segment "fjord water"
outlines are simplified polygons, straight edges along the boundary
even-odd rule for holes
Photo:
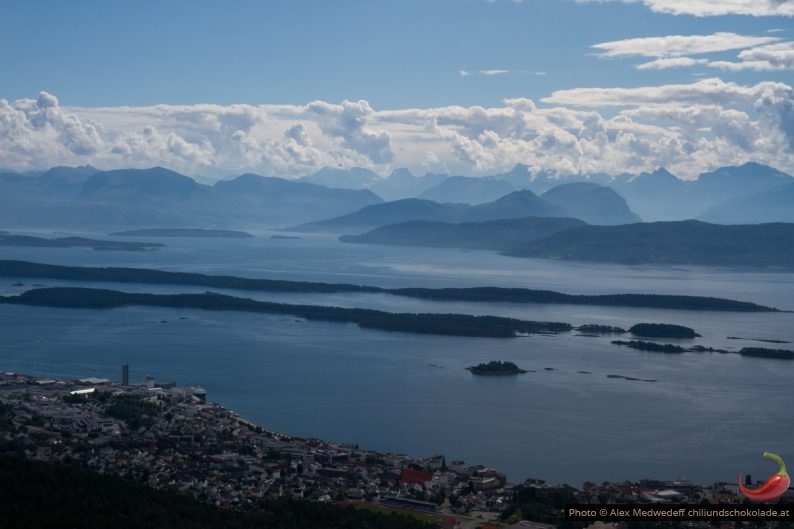
[[[762,477],[769,471],[760,455],[765,451],[794,455],[794,423],[790,409],[794,362],[715,354],[668,355],[641,352],[610,345],[610,337],[582,337],[572,333],[504,339],[429,336],[358,329],[356,325],[304,321],[298,318],[241,313],[137,307],[101,311],[0,305],[0,370],[68,377],[97,376],[119,379],[120,365],[129,362],[134,383],[150,373],[160,379],[205,386],[211,399],[275,430],[420,456],[441,452],[451,459],[494,466],[515,482],[532,477],[580,485],[584,480],[669,479],[685,476],[697,482],[734,481],[740,471]],[[128,266],[283,279],[356,283],[383,286],[510,286],[549,289],[572,293],[638,292],[721,296],[794,310],[794,274],[695,267],[634,267],[507,258],[488,252],[343,244],[328,236],[308,235],[298,240],[273,240],[263,233],[255,239],[162,239],[167,248],[153,252],[102,252],[80,249],[2,248],[2,258],[85,266]],[[794,313],[724,313],[559,305],[441,303],[385,295],[345,294],[323,295],[225,291],[233,295],[290,302],[370,307],[393,311],[499,314],[528,319],[629,326],[640,321],[676,323],[693,327],[704,336],[691,342],[734,350],[747,346],[793,347],[727,337],[794,341]],[[510,360],[533,372],[509,378],[474,377],[464,367],[493,359]],[[74,282],[39,280],[1,278],[0,295],[18,293],[36,284],[79,284]],[[156,292],[203,291],[207,288],[87,283],[78,285]],[[650,382],[606,377],[610,374],[657,380]]]

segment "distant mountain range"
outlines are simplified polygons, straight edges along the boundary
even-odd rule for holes
[[[441,203],[420,199],[406,199],[366,207],[356,212],[324,221],[310,223],[293,227],[293,231],[318,231],[344,233],[360,233],[379,227],[409,221],[429,221],[449,223],[474,222],[531,217],[572,217],[600,224],[630,223],[640,220],[628,207],[625,201],[614,191],[606,187],[587,183],[574,183],[560,186],[551,190],[539,197],[529,190],[515,191],[491,202],[475,205],[456,203]]]
[[[706,209],[699,218],[707,221],[725,224],[747,223],[794,222],[794,181],[787,184],[749,195],[736,197]]]
[[[382,179],[371,176],[367,184],[361,184],[387,200],[418,197],[442,203],[453,202],[476,204],[488,202],[515,190],[530,190],[539,195],[564,184],[583,182],[611,187],[625,198],[630,208],[645,221],[700,219],[724,222],[752,222],[753,215],[741,218],[712,213],[712,208],[720,209],[724,203],[728,212],[733,204],[742,197],[748,197],[751,201],[745,205],[762,212],[765,208],[776,213],[774,196],[759,194],[794,182],[790,175],[765,165],[750,162],[739,166],[724,167],[702,174],[695,180],[681,180],[664,168],[649,173],[612,175],[596,174],[568,176],[545,172],[532,172],[528,166],[518,164],[508,172],[477,178],[441,175],[429,173],[422,177],[416,177],[404,169],[395,170],[388,178]],[[755,216],[766,221],[789,221],[784,210],[781,217],[773,213]],[[312,182],[331,184],[331,180],[323,181],[321,171],[312,176]]]
[[[748,163],[741,166],[721,168],[715,171],[701,174],[696,181],[684,181],[677,178],[666,170],[661,169],[653,173],[644,173],[633,178],[616,180],[610,185],[624,196],[633,209],[646,221],[663,220],[682,220],[696,218],[711,220],[705,213],[708,209],[721,207],[743,197],[750,197],[762,192],[793,183],[794,178],[771,167],[755,163]],[[753,207],[764,209],[767,205],[764,196],[757,196],[753,201]],[[767,217],[767,221],[786,221],[781,217],[771,218]],[[733,222],[747,222],[737,216]]]
[[[88,166],[52,168],[42,173],[0,172],[0,227],[105,230],[182,227],[225,228],[275,228],[313,223],[301,229],[358,233],[389,224],[415,220],[455,223],[535,216],[579,218],[591,224],[609,225],[644,221],[698,219],[721,223],[752,223],[794,220],[791,198],[794,194],[794,177],[756,162],[734,167],[725,167],[703,174],[695,181],[683,181],[664,169],[638,175],[588,175],[572,177],[533,171],[520,164],[505,173],[475,178],[429,173],[417,177],[405,169],[395,169],[386,179],[365,168],[326,168],[298,181],[247,173],[209,186],[165,168],[101,170]]]
[[[381,203],[382,199],[369,190],[333,189],[314,184],[248,174],[218,182],[213,186],[202,184],[184,175],[162,168],[101,171],[88,167],[74,168],[56,168],[34,177],[11,173],[0,174],[0,225],[7,227],[56,227],[60,229],[126,229],[144,227],[182,227],[186,226],[239,227],[281,226],[326,218],[354,211],[368,205]]]

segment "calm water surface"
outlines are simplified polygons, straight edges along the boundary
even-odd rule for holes
[[[0,369],[54,376],[100,376],[118,379],[121,363],[130,363],[133,382],[147,375],[207,387],[209,398],[277,430],[421,456],[443,451],[447,458],[495,466],[515,482],[531,476],[580,486],[583,481],[688,477],[696,481],[735,480],[741,470],[762,476],[770,472],[760,454],[765,451],[794,455],[794,414],[791,410],[793,363],[715,354],[665,355],[632,351],[609,344],[609,338],[584,338],[573,333],[512,339],[479,339],[414,335],[363,330],[354,325],[303,321],[291,317],[138,307],[102,311],[0,306]],[[633,267],[516,259],[485,252],[340,244],[328,236],[309,235],[300,240],[270,240],[266,234],[250,240],[161,239],[168,247],[156,252],[101,252],[77,249],[2,248],[0,257],[73,265],[146,266],[165,269],[301,280],[348,282],[386,286],[520,286],[576,293],[650,292],[723,296],[794,310],[794,274],[693,267]],[[704,336],[695,342],[734,350],[763,342],[728,340],[728,336],[794,341],[794,314],[721,313],[556,305],[441,303],[384,295],[293,295],[227,291],[235,295],[290,302],[368,307],[397,311],[497,314],[528,319],[629,326],[642,320],[689,324]],[[534,372],[513,379],[473,377],[464,367],[493,359],[510,360]],[[84,283],[126,290],[166,292],[202,291],[206,288]],[[52,285],[66,282],[20,280],[27,285],[16,287],[12,278],[1,278],[0,294],[19,293],[35,283]],[[609,373],[657,381],[646,382],[607,378]]]

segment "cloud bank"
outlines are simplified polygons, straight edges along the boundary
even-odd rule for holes
[[[407,167],[417,174],[427,171],[484,175],[508,170],[518,163],[527,164],[532,172],[547,171],[561,174],[641,172],[664,166],[687,178],[719,166],[755,160],[794,173],[794,89],[785,83],[771,82],[743,85],[712,78],[691,83],[631,88],[583,88],[555,91],[539,103],[524,98],[508,99],[498,106],[374,109],[367,101],[313,102],[303,105],[161,105],[142,107],[87,108],[62,106],[54,95],[42,91],[36,99],[0,100],[0,167],[13,170],[39,169],[57,165],[91,164],[100,168],[165,166],[209,181],[243,171],[289,178],[309,174],[323,167],[368,167],[383,175],[398,167]]]

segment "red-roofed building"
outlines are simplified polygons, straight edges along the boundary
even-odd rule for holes
[[[401,482],[407,484],[412,484],[423,485],[428,482],[432,481],[433,475],[432,473],[413,469],[409,468],[403,468],[401,475]]]

